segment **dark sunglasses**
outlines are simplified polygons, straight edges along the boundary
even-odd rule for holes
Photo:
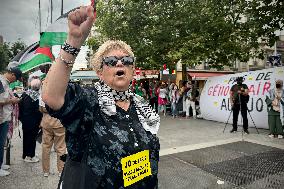
[[[133,65],[134,63],[134,57],[128,56],[116,57],[118,56],[111,56],[103,58],[102,62],[106,65],[111,67],[116,66],[116,65],[118,61],[118,60],[122,60],[120,61],[126,66]]]

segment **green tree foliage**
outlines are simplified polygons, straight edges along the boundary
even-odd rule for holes
[[[7,43],[3,43],[5,44],[0,45],[0,71],[3,71],[6,67],[9,61],[9,47]]]
[[[137,62],[138,66],[148,69],[160,69],[162,64],[167,64],[171,69],[177,61],[182,59],[182,63],[190,65],[196,65],[202,62],[206,62],[212,67],[220,69],[225,65],[232,66],[236,60],[247,61],[250,57],[259,56],[263,53],[259,47],[261,37],[269,44],[273,43],[276,39],[274,31],[278,29],[283,29],[283,1],[277,1],[255,0],[190,0],[186,1],[180,0],[149,0],[145,1],[133,0],[109,0],[98,2],[97,11],[96,32],[100,34],[89,40],[88,45],[93,46],[95,50],[101,42],[107,39],[119,39],[127,42],[132,47],[137,58]]]
[[[19,40],[11,44],[6,42],[5,41],[3,45],[0,45],[0,71],[4,71],[7,66],[10,60],[14,58],[18,53],[26,48],[26,44],[19,39],[17,39]]]
[[[248,20],[248,24],[249,22],[251,28],[253,28],[256,35],[262,38],[262,42],[266,42],[266,45],[272,46],[277,39],[278,41],[278,36],[274,34],[276,30],[283,30],[284,26],[284,1],[282,0],[255,0],[251,1],[248,1],[249,7],[247,11]]]
[[[10,57],[11,59],[16,56],[19,52],[23,50],[27,47],[25,43],[19,39],[17,39],[19,40],[11,44],[10,49],[9,47]]]

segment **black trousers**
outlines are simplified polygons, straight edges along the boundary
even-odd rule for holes
[[[237,125],[239,112],[241,111],[242,118],[243,122],[243,129],[246,130],[248,129],[248,125],[247,110],[248,112],[247,104],[245,103],[240,104],[242,105],[238,104],[234,104],[233,109],[233,129],[236,130],[237,130]]]
[[[24,160],[26,156],[33,157],[35,156],[36,143],[36,139],[39,129],[39,127],[36,127],[32,129],[23,129],[23,153],[22,157]]]
[[[153,109],[154,107],[155,105],[155,110],[157,114],[158,112],[158,98],[156,97],[150,99],[150,104]]]

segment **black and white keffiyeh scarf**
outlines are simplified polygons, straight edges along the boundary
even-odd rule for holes
[[[39,91],[31,90],[33,89],[28,89],[26,92],[27,95],[31,97],[33,101],[37,101],[38,100],[40,95]]]
[[[94,85],[98,92],[98,97],[99,105],[102,111],[106,114],[110,116],[116,114],[116,105],[115,101],[117,101],[121,100],[121,101],[129,99],[131,97],[133,100],[135,104],[137,114],[140,122],[145,130],[150,132],[153,134],[157,134],[160,124],[160,118],[159,116],[143,98],[139,96],[132,93],[130,89],[126,91],[117,91],[113,89],[112,89],[102,81],[100,81],[95,83],[95,85]]]

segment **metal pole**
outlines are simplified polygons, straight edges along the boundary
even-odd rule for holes
[[[51,5],[50,3],[51,7],[51,24],[53,21],[53,0],[50,0]]]
[[[41,34],[41,4],[40,0],[39,1],[39,31]]]
[[[61,15],[63,15],[63,0],[61,0]]]
[[[231,116],[233,109],[231,109],[229,116],[226,122],[225,126],[223,130],[223,134],[224,133],[227,125]]]

